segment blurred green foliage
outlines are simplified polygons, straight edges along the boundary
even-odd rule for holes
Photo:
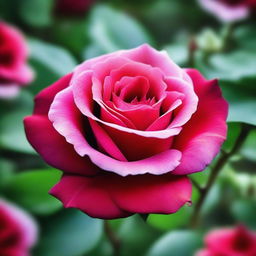
[[[0,5],[0,18],[15,25],[26,34],[30,50],[30,63],[36,73],[36,79],[31,85],[23,89],[18,98],[11,100],[1,100],[0,105],[0,195],[16,203],[34,215],[38,222],[41,230],[41,237],[34,251],[33,256],[109,256],[114,255],[111,241],[104,231],[103,221],[91,218],[76,210],[61,210],[61,204],[47,193],[60,177],[60,172],[45,165],[26,140],[21,119],[32,112],[34,95],[74,68],[77,64],[86,59],[117,50],[132,48],[144,43],[148,43],[159,49],[165,49],[173,60],[183,67],[193,66],[198,69],[209,79],[218,78],[224,94],[230,105],[228,138],[223,147],[223,151],[229,152],[234,145],[243,124],[249,124],[251,131],[241,150],[235,154],[224,168],[208,195],[202,210],[199,228],[192,230],[189,225],[191,216],[199,196],[198,190],[194,186],[193,206],[185,206],[178,212],[172,215],[150,215],[145,223],[138,215],[109,222],[110,227],[120,241],[120,255],[153,256],[189,256],[202,246],[202,235],[210,228],[223,225],[233,225],[240,222],[256,229],[256,111],[256,21],[254,17],[228,27],[223,25],[200,9],[196,1],[178,0],[167,0],[149,1],[127,0],[98,1],[83,17],[67,17],[55,13],[55,0],[1,0]],[[204,187],[211,172],[211,165],[205,172],[191,175],[193,180]],[[191,50],[191,41],[196,44],[195,49]]]

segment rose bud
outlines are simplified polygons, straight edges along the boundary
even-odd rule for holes
[[[247,18],[251,10],[255,10],[256,6],[256,0],[199,0],[199,2],[203,8],[211,13],[224,22],[232,22],[246,18]]]
[[[243,226],[239,226],[232,229],[223,228],[225,229],[220,229],[212,231],[206,236],[205,240],[206,248],[198,252],[195,256],[217,256],[221,255],[230,256],[256,256],[256,232],[249,231]]]
[[[56,7],[56,12],[62,15],[67,16],[80,16],[85,14],[95,2],[95,0],[56,0],[56,4],[55,9]]]
[[[37,227],[33,219],[26,213],[22,210],[11,204],[1,199],[0,200],[0,255],[7,256],[28,256],[30,255],[29,251],[36,242],[37,240]]]
[[[63,170],[64,174],[60,182],[51,190],[51,194],[60,199],[66,207],[79,208],[90,216],[108,219],[128,216],[137,213],[145,214],[152,213],[174,213],[183,205],[191,200],[191,183],[186,175],[203,170],[217,154],[226,136],[227,129],[226,122],[228,106],[222,96],[216,80],[207,81],[197,70],[180,68],[170,59],[166,52],[159,52],[146,44],[131,50],[122,50],[86,61],[77,67],[72,72],[41,92],[36,96],[34,114],[25,118],[25,129],[28,140],[45,161],[56,168]]]
[[[32,70],[28,67],[27,63],[28,53],[28,48],[25,40],[22,34],[15,28],[5,23],[0,21],[0,98],[8,98],[16,96],[19,91],[19,88],[24,85],[31,82],[33,78],[33,74]]]

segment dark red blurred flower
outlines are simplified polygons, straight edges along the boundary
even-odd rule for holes
[[[21,210],[7,202],[0,199],[0,256],[29,256],[29,249],[35,244],[37,237],[37,228],[33,220],[25,213]]]
[[[13,96],[18,92],[20,86],[28,83],[32,81],[33,76],[33,72],[27,65],[28,52],[28,48],[24,38],[22,34],[15,28],[5,23],[0,21],[0,97],[5,98]]]
[[[206,236],[205,240],[206,248],[198,252],[196,256],[222,256],[220,255],[227,256],[256,256],[256,233],[249,230],[243,226],[239,226],[233,229],[220,229],[212,231]]]
[[[67,15],[71,15],[73,16],[78,15],[82,15],[86,13],[95,1],[96,0],[55,0],[57,1],[56,6],[56,11],[60,14]]]

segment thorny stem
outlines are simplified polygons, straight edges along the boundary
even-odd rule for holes
[[[109,240],[110,244],[111,243],[113,250],[113,255],[115,256],[119,256],[120,254],[121,241],[120,240],[117,236],[116,233],[114,233],[108,221],[106,219],[104,222],[104,230],[106,235]]]
[[[242,123],[242,127],[239,135],[231,151],[227,153],[223,152],[215,165],[212,170],[209,178],[205,187],[204,188],[200,188],[199,191],[201,192],[200,197],[197,203],[196,203],[194,212],[191,219],[191,226],[195,228],[198,224],[200,217],[201,213],[201,209],[209,192],[213,185],[217,177],[224,166],[227,162],[233,155],[239,151],[246,139],[250,131],[251,126]]]

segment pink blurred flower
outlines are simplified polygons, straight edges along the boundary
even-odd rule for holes
[[[220,229],[212,231],[206,236],[205,240],[206,248],[198,252],[195,256],[256,256],[256,232],[249,231],[246,227],[242,226],[237,227],[232,229]]]
[[[85,14],[95,2],[97,0],[56,0],[56,10],[59,14],[71,16],[79,16]]]
[[[24,85],[32,81],[33,77],[33,73],[27,65],[28,49],[24,38],[20,32],[15,28],[5,23],[0,21],[0,98],[9,98],[17,95],[20,86]]]
[[[217,17],[222,21],[225,22],[231,22],[239,20],[241,20],[248,17],[250,11],[256,8],[256,1],[254,0],[198,0],[202,7]]]
[[[226,122],[228,106],[222,95],[216,80],[208,81],[195,69],[183,69],[176,65],[165,52],[159,52],[146,44],[134,49],[116,52],[86,61],[80,65],[72,72],[38,94],[33,115],[25,118],[25,128],[28,140],[49,164],[64,171],[64,175],[59,183],[50,192],[61,200],[66,207],[76,207],[94,217],[107,218],[115,218],[128,216],[134,213],[173,213],[191,199],[191,184],[186,175],[201,171],[209,164],[219,151],[221,145],[225,139],[227,129]]]
[[[30,256],[29,251],[35,244],[37,240],[37,227],[35,223],[29,215],[22,210],[11,204],[1,199],[0,200],[0,255],[7,256]]]

